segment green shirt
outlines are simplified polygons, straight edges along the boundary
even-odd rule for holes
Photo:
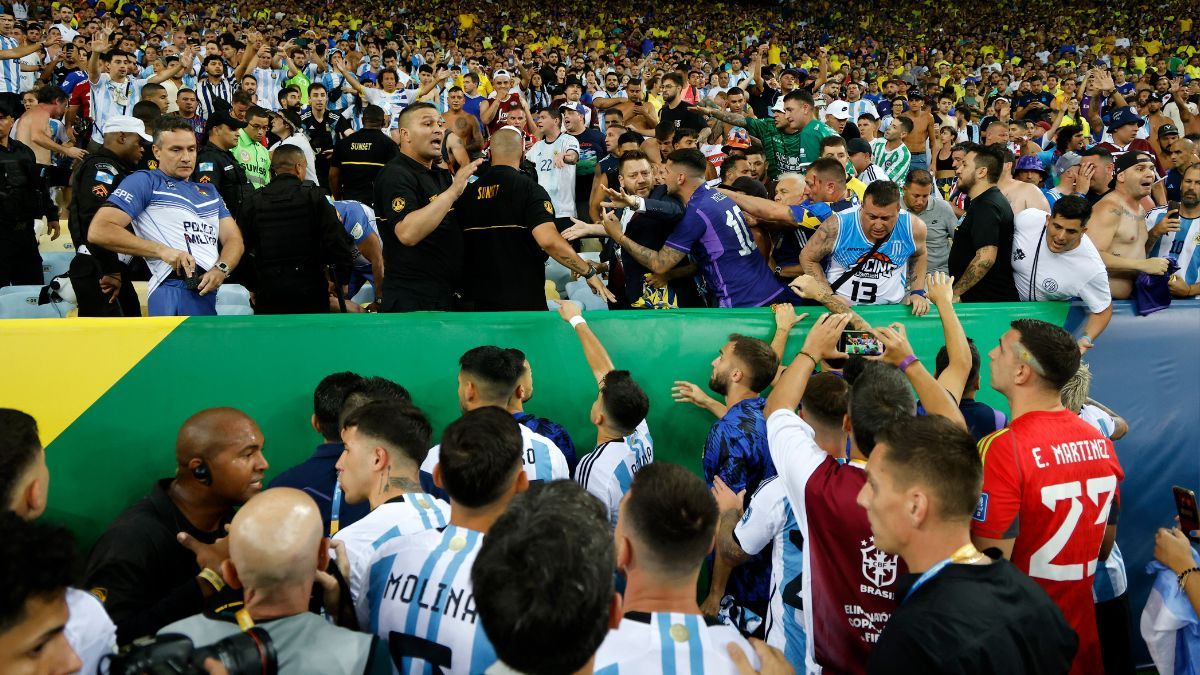
[[[308,90],[310,82],[307,76],[301,71],[294,76],[288,79],[284,83],[284,87],[294,85],[300,90],[301,98],[301,103],[304,107],[308,105]]]
[[[768,164],[768,176],[772,179],[777,179],[782,173],[799,172],[820,156],[820,142],[822,138],[836,134],[829,126],[815,119],[799,132],[787,134],[781,131],[776,127],[773,119],[759,119],[747,118],[745,127],[751,135],[758,138],[763,142]]]
[[[237,144],[232,150],[235,160],[244,168],[251,183],[256,190],[269,183],[270,155],[268,151],[262,144],[251,139],[245,131],[239,131]]]

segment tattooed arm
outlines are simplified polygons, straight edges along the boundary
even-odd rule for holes
[[[998,253],[998,247],[994,245],[980,247],[959,280],[954,285],[953,292],[956,300],[960,299],[962,295],[972,288],[990,271],[994,264]]]

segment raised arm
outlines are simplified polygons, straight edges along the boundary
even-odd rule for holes
[[[937,378],[938,383],[954,397],[956,401],[960,401],[969,377],[972,363],[969,344],[964,330],[953,306],[953,287],[954,279],[943,272],[935,272],[927,276],[927,284],[930,302],[938,309],[939,318],[942,324],[944,340],[948,357],[948,365]]]
[[[606,350],[587,324],[581,313],[581,308],[578,303],[568,300],[564,300],[559,303],[558,313],[566,322],[571,323],[583,347],[585,358],[598,384],[603,382],[605,376],[615,368]]]
[[[967,429],[966,422],[959,408],[956,398],[934,379],[915,356],[907,338],[904,326],[899,323],[894,323],[889,326],[872,329],[873,334],[883,343],[885,350],[880,358],[885,362],[900,368],[915,391],[927,413],[945,417],[963,429]]]
[[[768,418],[778,410],[796,411],[803,396],[810,376],[822,359],[845,358],[845,354],[836,351],[836,346],[842,332],[850,321],[850,316],[843,314],[824,314],[816,322],[806,337],[804,344],[792,363],[779,378],[767,399],[764,410],[764,417]]]
[[[747,119],[745,115],[722,110],[713,107],[699,106],[692,106],[691,109],[701,114],[713,117],[725,123],[738,127],[744,127]]]
[[[728,197],[744,211],[758,219],[779,223],[790,223],[795,224],[795,218],[789,206],[767,199],[745,194],[732,190],[719,188],[720,192]]]

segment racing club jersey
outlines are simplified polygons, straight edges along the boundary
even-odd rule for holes
[[[1079,637],[1079,648],[1071,672],[1076,675],[1103,672],[1092,592],[1093,581],[1106,526],[1116,522],[1118,510],[1118,485],[1124,474],[1110,440],[1070,411],[1033,411],[1020,416],[1007,427],[983,438],[978,444],[984,468],[983,489],[972,524],[973,535],[993,539],[1015,539],[1010,560],[1038,583],[1058,606]]]

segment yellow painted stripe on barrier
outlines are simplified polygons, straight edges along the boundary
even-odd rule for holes
[[[119,318],[49,319],[0,320],[0,334],[4,336],[6,381],[0,387],[0,407],[19,408],[37,419],[42,443],[48,445],[186,319],[186,317],[157,317],[137,319]]]

